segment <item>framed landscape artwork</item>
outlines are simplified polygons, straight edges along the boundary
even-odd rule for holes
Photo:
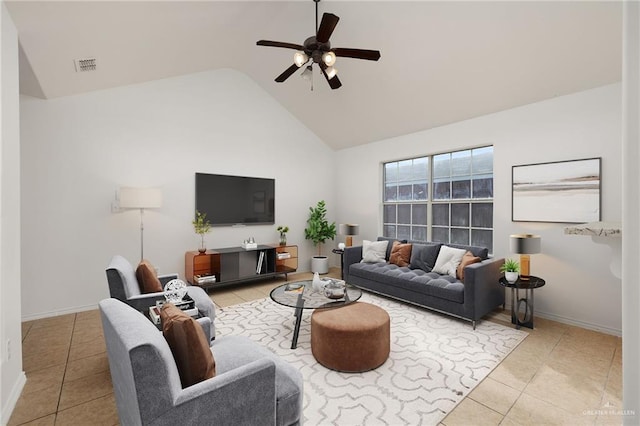
[[[601,220],[601,158],[592,158],[576,160],[544,163],[512,166],[512,221],[574,223],[596,222]]]

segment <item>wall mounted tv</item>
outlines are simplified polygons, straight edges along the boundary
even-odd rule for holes
[[[241,224],[248,225],[275,224],[275,179],[211,174],[195,173],[195,188],[196,210],[205,214],[208,221],[215,226],[236,225]]]

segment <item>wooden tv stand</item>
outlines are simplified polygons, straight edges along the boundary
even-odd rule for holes
[[[216,275],[216,282],[198,285],[206,289],[215,288],[283,275],[288,279],[288,273],[295,272],[298,266],[298,245],[286,245],[270,244],[268,245],[260,245],[255,249],[247,250],[241,247],[232,247],[209,250],[202,254],[197,251],[189,251],[185,253],[185,278],[191,285],[197,285],[194,280],[194,275]],[[258,264],[262,253],[263,261],[258,271]],[[281,258],[283,253],[289,253],[289,258]]]

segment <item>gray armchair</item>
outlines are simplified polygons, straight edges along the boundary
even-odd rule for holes
[[[212,342],[211,349],[216,363],[216,376],[186,388],[182,389],[179,374],[171,351],[161,332],[139,312],[116,299],[105,299],[99,303],[116,403],[121,424],[128,425],[215,425],[298,425],[302,423],[303,380],[299,371],[277,356],[246,338],[238,336],[221,337]],[[205,329],[210,320],[205,317],[197,320]]]
[[[111,297],[123,301],[141,312],[146,310],[151,306],[155,305],[158,300],[165,301],[164,292],[151,293],[141,294],[140,287],[134,269],[128,260],[121,256],[115,255],[106,270],[108,284]],[[194,300],[196,307],[202,315],[210,318],[211,322],[211,339],[215,339],[215,306],[209,296],[202,288],[193,286],[188,286],[187,290],[190,297]],[[170,275],[162,275],[158,277],[163,286],[172,279],[178,278],[177,274]]]

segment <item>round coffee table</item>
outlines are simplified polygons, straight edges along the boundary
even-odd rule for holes
[[[273,301],[277,303],[288,307],[295,308],[294,316],[296,317],[294,332],[292,342],[291,349],[295,349],[297,345],[302,313],[304,309],[314,309],[345,306],[358,300],[362,295],[362,291],[358,288],[346,284],[345,297],[338,299],[330,299],[321,292],[315,291],[312,287],[312,281],[309,280],[288,283],[275,288],[271,291],[270,296]]]

